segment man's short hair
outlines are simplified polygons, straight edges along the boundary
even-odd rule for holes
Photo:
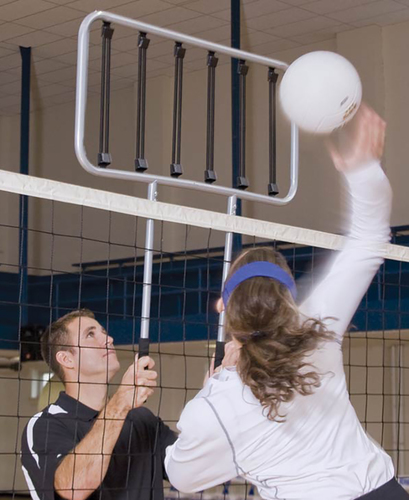
[[[81,309],[79,310],[75,310],[63,316],[51,324],[44,333],[41,338],[41,352],[44,360],[55,374],[64,382],[64,372],[61,364],[57,361],[56,356],[59,351],[72,351],[74,346],[69,337],[68,325],[75,319],[81,317],[96,318],[93,312],[87,309]]]

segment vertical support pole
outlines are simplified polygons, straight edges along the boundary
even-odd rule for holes
[[[31,76],[31,47],[20,47],[20,52],[22,63],[21,94],[21,111],[20,134],[20,173],[28,175],[29,171],[29,142],[30,132],[29,128],[30,122],[30,98]],[[28,272],[27,268],[28,262],[28,200],[27,196],[20,195],[20,227],[19,238],[20,260],[20,294],[21,326],[28,324]]]
[[[238,71],[238,59],[231,58],[231,91],[232,127],[232,186],[237,188],[236,181],[239,176],[240,162],[240,83]],[[240,42],[241,34],[240,25],[240,0],[231,0],[231,48],[240,49]],[[236,253],[242,248],[242,237],[238,234],[233,234],[233,252]],[[237,199],[236,215],[241,215],[241,200]]]
[[[269,93],[269,175],[268,194],[271,196],[276,196],[279,192],[277,181],[276,160],[276,107],[276,90],[278,75],[273,68],[269,68],[268,71]]]
[[[248,188],[249,184],[245,174],[246,146],[246,79],[248,71],[248,66],[246,65],[244,60],[239,60],[238,66],[239,80],[239,94],[240,98],[239,105],[239,145],[240,143],[239,152],[239,175],[236,181],[236,187],[243,190]]]
[[[110,82],[111,60],[111,43],[114,31],[111,27],[111,23],[107,22],[103,22],[101,33],[102,43],[101,76],[100,116],[100,140],[98,158],[98,166],[105,168],[111,164],[112,160],[109,150],[109,142],[110,98]]]
[[[182,47],[182,43],[175,42],[174,51],[175,63],[174,86],[174,98],[173,121],[172,155],[172,158],[170,168],[170,173],[172,177],[178,177],[182,175],[183,171],[181,163],[181,142],[182,120],[182,101],[183,79],[183,61],[186,53],[186,49]]]
[[[206,152],[206,167],[204,179],[206,183],[213,183],[218,179],[214,170],[214,152],[215,118],[215,71],[218,63],[218,59],[213,51],[209,51],[207,59],[208,72],[207,93],[207,129]]]
[[[146,64],[147,50],[149,46],[150,40],[147,38],[146,33],[140,32],[138,39],[138,92],[137,115],[136,153],[135,158],[135,170],[138,172],[142,172],[148,169],[148,163],[145,157],[145,123],[146,101]]]
[[[149,337],[150,315],[151,302],[152,282],[153,252],[154,234],[154,219],[148,219],[146,225],[145,249],[144,258],[143,292],[142,301],[141,324],[139,344],[139,357],[147,356],[149,353]],[[157,182],[155,181],[148,185],[148,199],[151,201],[156,201],[157,197]]]
[[[219,314],[218,331],[216,344],[215,361],[215,368],[219,367],[224,357],[225,333],[224,325],[225,319],[225,312],[224,310]],[[234,233],[230,232],[226,234],[223,266],[222,285],[222,290],[230,268],[232,258]],[[230,215],[236,215],[237,207],[237,196],[229,196],[227,213]]]

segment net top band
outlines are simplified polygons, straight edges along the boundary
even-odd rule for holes
[[[231,294],[238,285],[247,280],[254,277],[267,277],[275,280],[287,287],[294,299],[296,298],[297,292],[295,283],[291,275],[289,275],[286,271],[276,264],[264,261],[255,261],[240,267],[230,278],[225,284],[222,295],[224,306],[226,307]]]

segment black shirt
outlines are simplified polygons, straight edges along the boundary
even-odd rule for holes
[[[88,497],[89,499],[163,500],[163,479],[165,475],[163,463],[166,448],[176,440],[176,434],[148,409],[141,407],[129,412],[115,446],[105,478],[98,489]],[[62,459],[89,433],[98,415],[97,411],[68,396],[65,392],[61,392],[57,401],[32,417],[23,432],[22,439],[21,459],[23,470],[33,500],[51,500],[61,498],[54,490],[54,474]]]

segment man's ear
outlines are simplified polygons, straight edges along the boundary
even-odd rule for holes
[[[63,351],[58,351],[56,354],[56,359],[59,364],[66,369],[71,370],[69,369],[74,369],[75,366],[73,353],[71,351],[67,350],[61,350]]]

